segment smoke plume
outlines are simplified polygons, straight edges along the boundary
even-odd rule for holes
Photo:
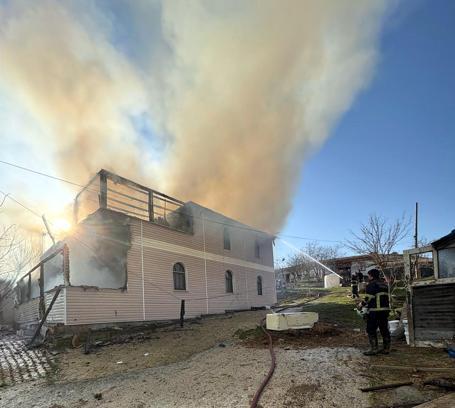
[[[354,0],[324,1],[133,1],[5,1],[0,7],[0,107],[22,111],[28,119],[19,132],[10,126],[0,142],[0,148],[10,156],[18,144],[53,167],[58,174],[84,184],[93,173],[103,167],[185,200],[192,200],[247,223],[274,232],[281,227],[290,209],[292,196],[305,158],[323,142],[338,119],[349,108],[358,92],[368,84],[376,62],[378,37],[387,2],[365,2]],[[39,170],[41,162],[25,163]],[[13,156],[20,161],[20,152]]]

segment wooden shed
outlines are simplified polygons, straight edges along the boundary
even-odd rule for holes
[[[428,246],[404,251],[405,273],[407,284],[408,318],[410,344],[414,346],[432,346],[443,347],[450,343],[455,341],[455,229],[451,233],[433,242]],[[432,260],[432,271],[427,268],[425,274],[420,273],[422,269],[417,266],[424,260],[428,262],[428,258]]]

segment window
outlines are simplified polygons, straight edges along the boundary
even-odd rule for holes
[[[229,270],[228,269],[225,273],[225,289],[226,293],[233,293],[233,276],[231,271]]]
[[[173,271],[174,289],[177,290],[186,290],[186,286],[185,269],[182,263],[175,263],[173,267]]]
[[[439,278],[451,278],[455,277],[455,248],[447,248],[438,250],[439,272]]]
[[[262,295],[263,293],[262,282],[262,278],[263,277],[259,276],[257,278],[257,293],[258,295]]]
[[[225,227],[223,232],[224,244],[224,249],[226,250],[230,250],[231,248],[230,236],[228,228]]]
[[[256,258],[260,258],[260,245],[257,239],[255,242],[255,256]]]

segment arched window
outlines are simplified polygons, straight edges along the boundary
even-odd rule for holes
[[[233,276],[231,271],[229,270],[228,269],[225,273],[225,287],[226,293],[233,293]]]
[[[185,269],[183,264],[181,263],[175,263],[173,267],[173,271],[174,289],[177,290],[186,290],[186,286]]]
[[[231,248],[230,234],[228,228],[225,227],[223,231],[224,247],[225,250],[230,250]]]
[[[262,295],[263,293],[262,282],[262,278],[263,277],[259,276],[257,278],[257,293],[258,295]]]

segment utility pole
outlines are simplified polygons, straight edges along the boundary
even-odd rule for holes
[[[418,243],[418,202],[416,202],[415,205],[415,229],[414,240],[415,248],[418,248],[419,244]],[[414,263],[415,272],[414,270],[415,278],[419,278],[419,264],[418,266],[419,260],[419,256],[417,253],[415,256],[415,265]]]
[[[414,240],[415,248],[418,248],[418,202],[416,202],[415,205],[415,229]]]

